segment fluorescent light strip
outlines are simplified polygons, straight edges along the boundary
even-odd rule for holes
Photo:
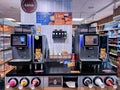
[[[4,18],[7,20],[12,21],[17,21],[15,19],[11,18]]]
[[[72,21],[80,21],[84,20],[84,18],[73,18]]]
[[[23,24],[20,22],[14,22],[17,24]]]

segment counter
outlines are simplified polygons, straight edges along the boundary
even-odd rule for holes
[[[58,87],[51,87],[42,89],[38,88],[34,89],[37,90],[114,90],[114,89],[109,87],[107,88],[102,89],[97,87],[91,88],[91,89],[86,87],[82,87],[75,89],[66,88]],[[15,88],[14,89],[12,88],[10,89],[4,89],[7,90],[20,90]],[[24,90],[31,90],[29,89],[21,89]],[[118,88],[117,90],[119,90]]]
[[[33,72],[35,71],[33,67],[32,70],[30,70],[25,66],[21,69],[15,69],[10,72],[6,75],[6,86],[8,85],[11,79],[15,79],[12,81],[16,82],[14,87],[5,90],[19,90],[18,88],[21,84],[21,80],[27,81],[25,82],[29,84],[22,89],[23,90],[31,90],[32,85],[33,81],[33,80],[37,78],[37,80],[41,83],[37,86],[36,86],[35,90],[114,90],[112,88],[107,86],[105,83],[106,78],[112,78],[114,84],[116,84],[117,76],[116,78],[116,73],[114,71],[110,70],[105,73],[105,70],[98,70],[98,72],[80,72],[79,68],[75,67],[74,69],[70,68],[63,64],[55,63],[53,63],[53,62],[43,66],[45,67],[43,68],[44,72],[42,72],[37,68],[38,69],[37,72]],[[101,81],[105,86],[105,88],[103,89],[98,86],[95,84],[95,80],[98,76],[99,77]],[[85,78],[90,79],[93,86],[93,88],[88,88],[88,86],[85,86],[84,82]],[[74,83],[73,87],[75,88],[71,88],[68,84],[67,86],[67,82],[72,82]],[[39,71],[41,72],[38,72]]]
[[[116,72],[112,71],[107,73],[101,71],[97,73],[57,73],[56,71],[56,73],[42,72],[37,72],[37,73],[29,71],[30,72],[26,72],[13,70],[9,72],[6,76],[53,76],[57,75],[70,76],[75,76],[88,75],[117,75]]]

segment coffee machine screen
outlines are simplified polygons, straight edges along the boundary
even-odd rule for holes
[[[99,44],[99,36],[96,34],[85,34],[84,37],[84,46],[98,46]]]
[[[19,47],[23,46],[27,46],[27,34],[12,34],[11,37],[11,46],[21,46]]]

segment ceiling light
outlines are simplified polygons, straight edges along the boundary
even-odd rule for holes
[[[72,21],[80,21],[84,20],[84,18],[73,18]]]
[[[11,18],[4,18],[7,20],[12,21],[17,21],[15,19]]]
[[[20,22],[14,22],[14,26],[19,26],[23,23]]]
[[[17,24],[23,24],[20,22],[14,22]]]

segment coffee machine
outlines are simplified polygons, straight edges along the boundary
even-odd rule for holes
[[[33,48],[32,43],[32,35],[28,34],[12,34],[11,37],[11,44],[12,48],[13,60],[10,61],[10,63],[15,63],[19,64],[16,62],[20,62],[20,64],[23,64],[31,62],[33,57],[32,52],[33,54],[32,50],[33,52],[32,46]]]
[[[30,71],[33,69],[35,69],[36,71],[37,67],[42,67],[38,69],[43,69],[43,65],[44,61],[48,58],[48,46],[47,39],[45,35],[39,35],[31,34],[19,33],[21,34],[16,33],[14,34],[12,34],[11,37],[11,41],[12,51],[13,59],[7,63],[10,65],[16,66],[16,69],[23,68],[23,67],[28,68],[29,72]]]
[[[85,72],[90,73],[97,73],[99,72],[100,64],[101,66],[101,61],[99,59],[99,35],[94,33],[86,33],[84,34],[79,34],[77,37],[76,43],[75,43],[77,48],[76,51],[75,50],[77,60],[80,60],[80,71],[83,73],[87,73]]]
[[[40,70],[38,69],[43,70],[43,65],[46,60],[48,60],[48,55],[49,57],[48,53],[49,54],[48,42],[46,36],[44,35],[33,35],[33,60],[32,60],[34,65],[34,69],[36,70]]]

